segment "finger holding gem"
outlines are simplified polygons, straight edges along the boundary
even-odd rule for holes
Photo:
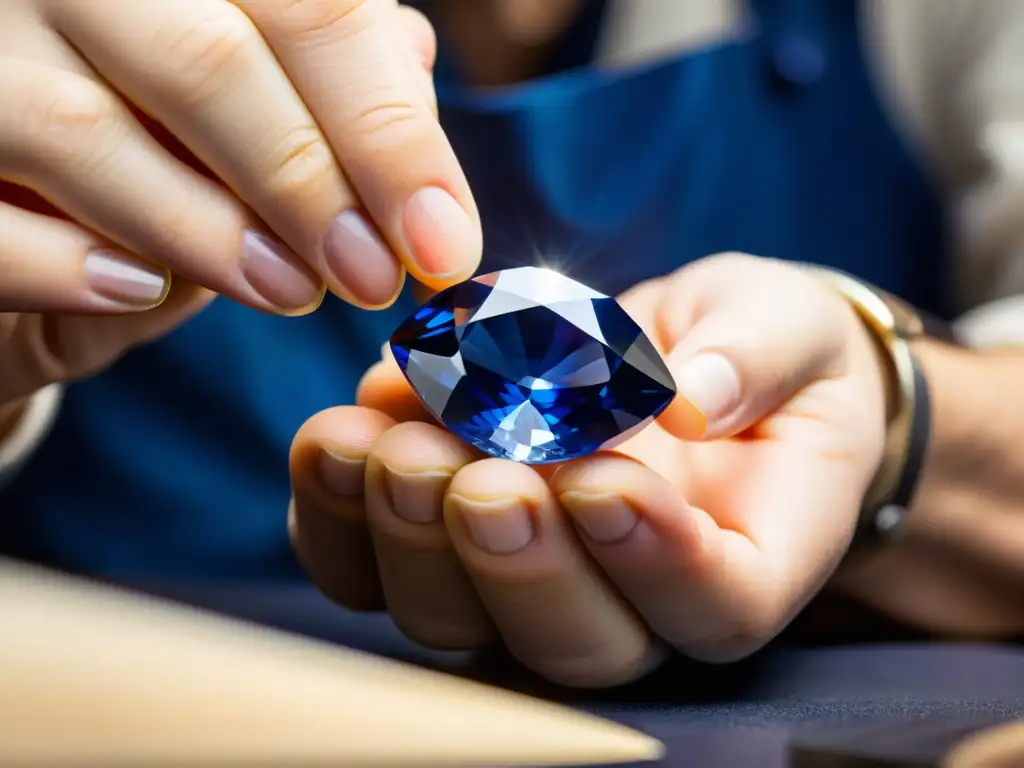
[[[649,670],[653,645],[647,628],[589,557],[544,479],[532,468],[519,463],[489,458],[470,464],[455,474],[445,500],[445,521],[452,543],[510,652],[529,668],[555,682],[580,687],[602,687],[631,681]]]
[[[605,455],[587,458],[561,467],[551,483],[590,554],[656,634],[683,653],[708,661],[735,660],[755,650],[760,640],[771,636],[758,625],[770,620],[771,606],[765,603],[759,613],[763,558],[749,538],[739,532],[721,528],[708,513],[688,503],[677,486],[658,473],[627,457]]]
[[[385,413],[397,422],[416,421],[436,423],[435,417],[426,410],[389,353],[387,358],[373,365],[364,375],[357,388],[356,401],[358,405]]]
[[[289,510],[289,531],[294,551],[307,574],[323,593],[337,603],[356,610],[381,609],[384,605],[374,554],[367,527],[364,503],[364,479],[366,462],[371,446],[396,422],[379,411],[350,406],[329,409],[312,416],[298,431],[291,447],[290,463],[292,483],[292,499]]]
[[[483,647],[493,640],[494,628],[477,595],[450,540],[443,521],[443,501],[454,474],[479,456],[472,448],[437,425],[412,422],[397,425],[379,438],[373,447],[366,468],[366,513],[387,606],[397,626],[410,638],[426,646],[440,649],[469,650]]]

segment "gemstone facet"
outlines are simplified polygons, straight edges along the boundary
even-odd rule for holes
[[[584,456],[611,447],[644,428],[669,405],[676,392],[672,376],[651,341],[616,301],[554,271],[537,267],[522,267],[488,274],[463,282],[437,294],[397,328],[389,343],[400,368],[425,407],[453,433],[489,455],[531,464],[552,463]]]

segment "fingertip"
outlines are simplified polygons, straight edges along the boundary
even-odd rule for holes
[[[328,291],[344,302],[360,310],[371,312],[378,312],[390,309],[401,297],[404,291],[407,277],[407,272],[404,266],[394,256],[389,253],[387,258],[396,262],[396,272],[395,281],[390,293],[381,292],[377,301],[370,301],[357,297],[353,291],[340,284],[325,287],[325,298]]]
[[[689,441],[699,441],[705,438],[707,434],[707,420],[704,414],[682,394],[677,394],[671,403],[657,418],[658,424],[670,434],[679,439]]]
[[[437,475],[454,476],[463,467],[476,459],[477,455],[471,447],[448,432],[436,426],[419,422],[398,423],[376,441],[369,459],[369,473],[375,475],[388,472],[405,476],[424,475]]]
[[[294,483],[302,483],[314,477],[317,485],[322,485],[323,474],[322,469],[325,458],[333,457],[342,462],[364,462],[374,443],[396,422],[382,412],[357,406],[341,406],[322,411],[309,418],[297,431],[290,450],[290,467]]]
[[[258,310],[272,313],[285,318],[295,318],[304,317],[314,313],[319,310],[328,293],[328,288],[326,283],[321,282],[318,295],[312,301],[307,304],[297,308],[291,308],[277,307],[270,309],[266,307],[254,306]]]
[[[530,504],[541,504],[550,496],[548,488],[543,478],[529,466],[508,460],[488,457],[467,465],[456,474],[449,489],[449,495],[453,495],[477,502],[503,502],[511,498],[519,498]]]
[[[702,538],[700,513],[688,503],[678,487],[658,473],[639,462],[627,457],[614,455],[599,455],[566,465],[552,480],[553,490],[575,521],[598,543],[609,544],[625,539],[640,523],[654,531],[657,540],[674,541],[691,549],[698,546]]]
[[[610,452],[606,452],[560,465],[551,478],[551,487],[557,495],[572,491],[580,491],[588,493],[619,493],[642,487],[647,476],[660,477],[638,460],[626,455]]]
[[[476,271],[482,259],[483,237],[478,213],[473,205],[465,205],[472,199],[462,200],[446,188],[437,185],[423,187],[409,199],[405,207],[402,222],[411,258],[405,265],[412,276],[431,290],[439,291],[470,278]]]
[[[436,421],[428,412],[414,392],[389,351],[384,359],[373,365],[359,382],[356,393],[356,402],[359,406],[385,413],[398,423],[412,421],[432,423]]]
[[[293,442],[290,457],[292,500],[289,511],[288,528],[293,550],[310,580],[331,600],[354,610],[375,610],[384,606],[372,544],[365,525],[364,482],[367,455],[375,440],[393,424],[384,414],[352,406],[327,409],[311,417],[299,430]]]
[[[712,350],[695,352],[678,346],[668,357],[666,361],[677,387],[677,394],[670,406],[659,416],[659,421],[665,429],[675,436],[687,440],[698,440],[719,436],[742,404],[741,378],[736,365],[728,354]]]
[[[382,350],[382,359],[371,366],[364,374],[357,386],[356,395],[356,402],[365,406],[364,399],[368,398],[372,399],[379,398],[382,390],[388,394],[394,394],[393,389],[401,391],[403,387],[411,390],[407,381],[399,368],[389,348],[386,344]]]
[[[415,50],[419,62],[427,73],[433,70],[436,61],[437,49],[437,40],[435,31],[427,16],[417,9],[404,4],[398,7],[398,27]]]

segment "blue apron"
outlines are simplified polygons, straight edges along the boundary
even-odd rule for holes
[[[578,67],[486,96],[441,79],[442,118],[469,175],[485,221],[486,269],[539,261],[556,265],[609,293],[708,254],[730,250],[838,266],[891,290],[924,308],[945,316],[942,218],[936,196],[881,109],[862,55],[857,3],[852,0],[757,0],[731,40],[627,73]],[[412,303],[407,297],[392,311],[368,315],[331,300],[315,315],[299,319],[273,318],[222,300],[168,337],[132,352],[102,375],[70,387],[55,429],[35,459],[0,499],[0,548],[58,566],[113,577],[282,579],[300,576],[286,537],[289,442],[303,421],[321,409],[351,401],[360,374],[378,358],[380,344]],[[593,41],[593,17],[585,14],[576,33]]]

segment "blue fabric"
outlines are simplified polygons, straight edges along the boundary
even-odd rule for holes
[[[471,179],[485,222],[488,268],[543,261],[612,293],[716,251],[733,250],[834,265],[886,287],[924,308],[944,316],[941,212],[931,189],[881,110],[863,61],[854,0],[757,0],[735,40],[625,74],[577,67],[513,89],[482,95],[447,81],[440,83],[443,118]],[[291,436],[304,420],[322,408],[351,401],[357,380],[410,303],[404,300],[394,312],[368,315],[330,301],[312,318],[272,318],[221,300],[170,337],[130,354],[104,374],[70,388],[57,427],[42,451],[2,498],[0,548],[64,567],[113,576],[287,578],[299,575],[286,541],[287,455]]]
[[[539,257],[549,259],[596,287],[615,291],[709,253],[734,250],[839,267],[890,289],[919,306],[944,316],[940,209],[919,168],[887,122],[862,59],[855,1],[757,0],[733,43],[623,75],[585,68],[490,96],[442,85],[443,121],[459,149],[483,212],[490,267],[502,267]]]

